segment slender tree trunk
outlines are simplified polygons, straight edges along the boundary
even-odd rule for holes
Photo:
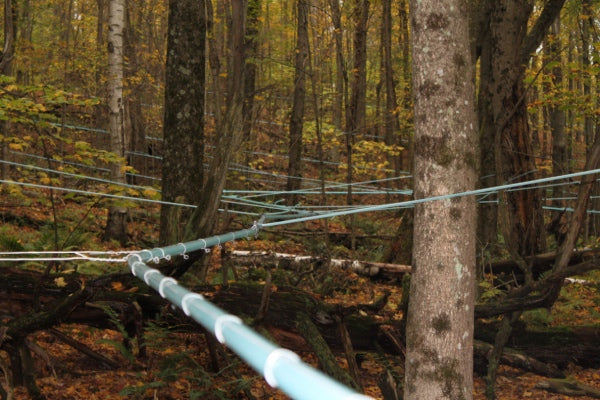
[[[222,124],[216,127],[216,131],[219,132],[209,165],[205,184],[200,194],[198,205],[186,226],[184,240],[190,240],[200,237],[204,237],[210,234],[214,228],[223,189],[225,184],[230,161],[233,155],[239,148],[242,138],[244,116],[242,114],[244,98],[244,72],[245,68],[244,55],[244,39],[246,15],[245,5],[240,1],[233,1],[231,5],[232,30],[230,43],[231,63],[231,72],[228,76],[227,103]]]
[[[342,129],[342,123],[344,96],[345,89],[348,81],[344,60],[342,36],[341,15],[339,0],[329,0],[331,15],[334,31],[336,62],[336,69],[335,90],[333,104],[333,125],[338,129]]]
[[[405,399],[472,399],[474,306],[475,302],[475,279],[476,203],[474,197],[463,197],[458,199],[422,203],[415,207],[414,227],[413,264],[406,334]],[[414,195],[416,199],[471,190],[477,186],[478,134],[475,112],[475,95],[473,67],[469,37],[468,11],[466,2],[458,0],[412,0],[411,5],[412,18],[413,82],[415,105],[415,138]]]
[[[111,180],[118,183],[125,183],[124,141],[123,118],[124,113],[123,86],[123,34],[125,22],[125,0],[110,0],[109,9],[108,52],[109,63],[108,68],[108,89],[109,127],[111,143],[111,151],[121,160],[111,163],[110,170]],[[109,207],[107,221],[103,240],[116,240],[122,244],[127,243],[127,208],[121,205],[114,204]]]
[[[12,63],[14,55],[14,44],[15,32],[13,20],[14,18],[14,14],[13,5],[11,0],[4,0],[4,41],[3,50],[0,57],[0,73],[8,76],[12,74]],[[1,121],[2,133],[5,137],[9,135],[10,125],[10,121]],[[0,149],[2,160],[7,160],[7,147],[6,143],[3,139],[0,144],[1,148]],[[7,180],[7,165],[3,163],[1,167],[0,175],[3,180]]]
[[[212,99],[207,106],[209,111],[213,113],[214,122],[217,127],[221,124],[222,116],[222,96],[221,92],[224,91],[220,84],[220,73],[221,69],[220,54],[220,37],[214,26],[214,20],[212,2],[208,1],[206,4],[206,30],[208,38],[208,55],[210,70],[212,95],[207,96]]]
[[[289,155],[288,174],[286,190],[291,192],[287,199],[288,205],[295,205],[298,201],[298,194],[295,192],[301,188],[302,176],[302,171],[303,133],[304,115],[306,88],[306,79],[308,64],[308,6],[305,0],[297,0],[297,43],[295,53],[295,66],[294,89],[292,109],[290,118],[289,131],[290,138],[289,145]]]
[[[162,191],[163,200],[170,202],[183,202],[200,206],[200,198],[202,191],[204,175],[204,112],[205,78],[205,37],[206,31],[204,2],[195,0],[169,0],[169,24],[167,40],[167,53],[165,95],[163,168],[162,179],[163,184]],[[163,205],[161,211],[160,243],[165,244],[177,243],[183,239],[184,226],[191,214],[175,206]]]
[[[258,64],[257,61],[259,46],[258,38],[260,25],[261,0],[248,0],[247,13],[247,22],[244,43],[245,63],[246,63],[244,75],[244,90],[245,96],[242,114],[247,116],[244,120],[243,136],[248,143],[250,141],[252,125],[255,113],[254,100],[255,95]]]
[[[149,175],[145,168],[146,164],[146,158],[142,154],[147,153],[146,134],[143,114],[142,111],[142,102],[144,102],[144,83],[130,83],[129,88],[131,95],[125,103],[124,123],[125,131],[125,148],[128,165],[132,166],[138,175]],[[131,7],[127,9],[126,17],[125,44],[124,48],[125,56],[128,61],[125,71],[125,79],[135,82],[133,78],[140,67],[140,63],[137,50],[141,45],[140,31],[139,27],[134,25],[133,21],[139,23],[142,19],[140,5],[135,8]],[[140,184],[139,179],[133,174],[128,176],[128,182],[136,184]],[[136,11],[136,15],[132,16],[133,11]]]
[[[410,49],[410,38],[408,8],[408,0],[401,0],[399,6],[399,18],[400,24],[399,45],[402,50],[402,57],[401,68],[402,82],[401,86],[402,90],[401,101],[402,105],[402,109],[407,110],[412,108],[411,68]],[[412,165],[413,141],[412,128],[412,114],[407,114],[402,119],[400,143],[406,150],[405,155],[398,158],[400,164],[396,170],[401,170],[408,169],[408,166]]]
[[[96,35],[96,48],[99,55],[105,47],[105,33],[106,15],[105,11],[106,7],[106,0],[97,0],[97,10],[98,14],[97,18]],[[107,98],[107,90],[106,86],[102,84],[103,77],[106,76],[106,70],[102,63],[98,60],[94,76],[96,89],[95,95],[101,98]],[[107,121],[106,115],[107,107],[99,106],[94,108],[95,116],[95,122],[97,127],[105,128]],[[104,145],[99,141],[104,139],[98,138],[91,143],[101,149]]]
[[[495,130],[494,119],[491,101],[492,97],[492,78],[491,74],[492,54],[492,45],[489,28],[491,9],[491,2],[484,2],[479,11],[481,20],[477,29],[479,40],[480,66],[478,100],[478,118],[479,122],[481,154],[480,183],[481,187],[491,187],[496,185],[495,151],[493,151],[495,143]],[[498,205],[494,202],[495,198],[488,198],[486,202],[481,203],[479,207],[478,226],[478,254],[488,254],[492,255],[499,254],[501,250],[498,246],[498,228],[497,215]]]
[[[394,73],[392,57],[392,48],[391,44],[392,36],[391,0],[382,0],[383,7],[382,12],[382,28],[381,37],[383,54],[382,61],[382,70],[385,80],[386,105],[384,115],[384,124],[385,128],[384,141],[386,145],[395,145],[399,144],[396,135],[399,129],[398,116],[398,106],[396,94],[396,83],[394,77]],[[389,166],[396,171],[395,175],[398,176],[402,163],[401,156],[388,156]]]
[[[15,37],[14,14],[12,0],[4,0],[4,33],[3,49],[0,55],[0,72],[5,75],[10,75],[12,72],[12,63],[14,55],[14,41]]]
[[[595,29],[594,18],[595,11],[590,0],[583,0],[581,5],[582,9],[581,26],[581,59],[583,75],[583,95],[585,99],[590,99],[593,91],[592,88],[593,83],[591,71],[593,55],[591,53],[591,43],[593,42],[592,33]],[[585,141],[586,149],[590,149],[595,135],[595,129],[594,116],[587,114],[584,119],[583,134]],[[600,219],[597,214],[589,214],[585,216],[588,220],[586,228],[587,235],[597,236],[600,226]],[[592,200],[593,204],[599,202]]]
[[[551,104],[548,111],[549,117],[549,121],[552,137],[552,170],[555,175],[567,174],[569,170],[567,149],[566,124],[566,115],[564,110],[557,104]],[[560,44],[560,17],[551,26],[551,36],[548,40],[548,56],[551,57],[551,61],[558,61],[557,66],[552,69],[551,80],[552,90],[556,93],[560,93],[563,87],[563,75],[562,73],[563,65],[561,57],[562,51]],[[562,235],[566,232],[566,220],[564,212],[553,213],[553,232],[557,242],[561,242]],[[558,185],[553,188],[552,197],[559,198],[565,197],[567,193],[566,187],[562,185]],[[562,200],[558,201],[554,200],[552,204],[566,207],[566,201]]]
[[[353,203],[352,187],[353,177],[353,168],[352,153],[355,140],[355,136],[365,128],[366,104],[366,75],[367,41],[367,25],[369,13],[369,0],[355,0],[353,13],[354,15],[354,28],[355,28],[353,40],[354,56],[354,66],[352,72],[352,85],[350,102],[346,111],[346,141],[347,163],[347,174],[346,178],[348,187],[347,192],[347,203],[350,207]],[[351,248],[355,250],[354,214],[350,215],[351,243]]]

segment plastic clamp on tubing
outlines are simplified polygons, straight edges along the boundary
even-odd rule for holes
[[[193,293],[188,293],[184,295],[181,301],[181,307],[184,312],[187,316],[190,316],[190,312],[188,302],[194,299],[204,300],[204,298],[201,294],[195,293],[191,292]]]
[[[278,383],[275,377],[274,373],[274,369],[277,362],[281,359],[287,359],[291,361],[296,363],[300,362],[300,357],[295,353],[287,349],[282,348],[278,348],[269,353],[266,359],[263,369],[263,374],[266,381],[271,387],[276,388],[278,387]]]
[[[164,292],[165,286],[168,283],[175,284],[176,286],[177,282],[174,278],[170,277],[165,277],[160,281],[158,291],[161,296],[161,297],[165,298],[166,296]]]
[[[222,329],[225,322],[230,322],[240,324],[242,324],[242,320],[238,317],[234,315],[230,314],[226,314],[220,316],[216,318],[214,326],[214,334],[217,339],[221,344],[225,344],[225,339],[223,335]]]

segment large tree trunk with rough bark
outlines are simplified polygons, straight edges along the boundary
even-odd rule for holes
[[[244,116],[242,112],[244,100],[244,73],[245,69],[244,40],[246,13],[244,2],[233,1],[231,5],[231,15],[232,19],[230,44],[231,64],[231,71],[228,75],[228,85],[225,114],[221,124],[216,127],[217,136],[206,176],[204,187],[199,195],[198,206],[192,214],[186,226],[184,237],[185,242],[200,237],[208,237],[214,228],[222,194],[226,181],[229,164],[234,154],[239,148],[242,138]]]
[[[198,205],[202,191],[204,172],[204,103],[205,81],[205,37],[206,33],[204,1],[186,0],[170,0],[169,5],[169,25],[167,39],[167,53],[164,122],[164,145],[162,183],[162,201],[185,203]],[[161,211],[160,243],[171,244],[182,240],[185,223],[191,212],[187,212],[177,206],[163,205]]]
[[[482,127],[482,156],[494,154],[494,163],[490,164],[491,156],[483,160],[482,166],[494,166],[495,171],[489,168],[481,172],[486,176],[495,175],[497,184],[533,179],[536,167],[531,134],[527,119],[527,89],[523,81],[526,67],[531,55],[542,41],[549,27],[560,12],[565,0],[552,0],[547,2],[532,27],[528,31],[528,23],[533,10],[531,2],[516,0],[502,0],[493,2],[482,2],[479,6],[478,50],[481,56],[481,85],[479,110]],[[509,249],[514,256],[522,257],[545,251],[545,234],[541,191],[534,189],[500,194],[499,217],[500,228]],[[488,209],[481,225],[485,240],[493,242],[493,230],[485,231],[484,224],[492,227],[493,211]]]
[[[406,336],[405,399],[472,399],[473,341],[476,267],[475,263],[476,203],[473,197],[462,197],[454,199],[416,204],[414,217],[413,272],[411,280]],[[474,75],[469,37],[468,10],[466,3],[458,0],[422,0],[411,2],[412,22],[413,79],[415,126],[414,197],[418,199],[472,190],[477,185],[478,135],[475,107]]]

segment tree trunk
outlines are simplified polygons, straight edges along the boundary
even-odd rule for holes
[[[492,2],[484,2],[478,10],[481,20],[476,28],[476,34],[478,38],[477,50],[479,54],[480,66],[478,100],[478,115],[480,134],[480,144],[481,148],[480,157],[480,186],[485,187],[491,187],[496,185],[495,153],[493,149],[495,144],[495,128],[493,120],[491,82],[492,45],[489,30],[491,8]],[[492,255],[501,254],[498,245],[498,225],[497,221],[498,207],[494,198],[487,198],[479,205],[478,228],[478,254],[487,254]]]
[[[471,196],[452,200],[421,203],[415,207],[414,226],[413,264],[406,334],[405,399],[471,399],[473,390],[473,343],[475,291],[476,202]],[[478,135],[475,105],[474,75],[469,37],[468,10],[464,2],[457,0],[423,0],[411,2],[412,19],[413,85],[415,104],[415,138],[414,195],[416,199],[471,190],[477,186]]]
[[[396,85],[394,77],[391,40],[392,34],[391,0],[383,0],[381,37],[382,57],[382,72],[384,76],[386,99],[384,115],[384,126],[385,128],[384,141],[387,146],[398,145],[396,134],[399,128],[398,119],[398,107],[396,95]],[[395,176],[398,176],[402,163],[400,156],[390,156],[388,158],[389,166],[387,167],[395,170]],[[387,177],[393,176],[388,172]]]
[[[295,53],[295,69],[293,103],[290,119],[289,130],[290,137],[289,146],[289,155],[288,174],[286,190],[292,192],[288,196],[287,201],[288,205],[292,206],[296,204],[299,196],[297,192],[301,187],[302,177],[302,164],[303,140],[302,135],[304,119],[304,113],[306,86],[306,79],[308,64],[308,22],[307,18],[308,14],[308,6],[305,0],[297,0],[297,43]]]
[[[333,125],[338,129],[342,129],[342,119],[345,88],[347,87],[347,79],[348,81],[344,60],[342,38],[341,14],[339,0],[330,0],[331,15],[334,31],[336,62],[336,70],[335,91],[333,103]]]
[[[9,77],[12,73],[12,62],[14,55],[14,44],[15,32],[13,20],[14,18],[14,12],[12,2],[11,0],[4,0],[4,43],[2,52],[0,56],[0,73]],[[0,144],[0,149],[2,160],[7,160],[7,144],[3,139]],[[7,120],[1,122],[3,135],[8,137],[10,128],[10,122]],[[3,163],[0,168],[0,177],[3,181],[7,179],[7,165]]]
[[[559,175],[568,174],[569,168],[567,138],[565,130],[566,126],[566,118],[565,111],[561,108],[560,104],[551,104],[548,111],[549,115],[549,119],[552,136],[552,171],[554,175]],[[551,81],[551,89],[555,93],[559,93],[563,88],[562,63],[560,39],[560,17],[551,25],[551,36],[548,40],[548,47],[550,60],[558,63],[556,67],[552,68]],[[554,212],[552,218],[553,224],[551,224],[552,230],[557,242],[561,241],[563,236],[566,231],[566,217],[564,212]],[[568,192],[565,186],[561,185],[553,187],[552,196],[556,198],[562,198],[566,196]],[[566,207],[566,200],[554,200],[552,206]]]
[[[231,3],[232,9],[231,16],[232,20],[231,29],[231,72],[228,76],[227,102],[223,120],[221,125],[216,127],[218,134],[206,176],[206,181],[203,189],[199,194],[198,207],[194,211],[185,229],[184,240],[191,240],[201,237],[209,236],[215,225],[217,215],[230,161],[234,152],[238,149],[241,142],[244,117],[242,113],[244,98],[244,87],[243,83],[245,66],[244,59],[244,39],[246,11],[242,2],[235,1]]]
[[[246,116],[244,122],[243,135],[246,141],[250,141],[252,125],[255,112],[254,102],[258,64],[257,60],[259,47],[259,42],[258,40],[260,24],[261,0],[248,0],[247,13],[247,23],[244,41],[245,62],[244,83],[244,90],[245,96],[242,114]]]
[[[347,192],[347,203],[350,207],[353,203],[352,187],[353,177],[353,170],[352,153],[356,135],[365,128],[366,102],[366,72],[367,50],[367,25],[370,5],[369,0],[355,0],[353,12],[354,24],[354,30],[353,44],[354,50],[354,61],[352,73],[352,80],[351,97],[346,112],[346,132],[347,172],[346,180],[348,185]],[[350,230],[352,234],[351,241],[351,249],[355,250],[354,221],[355,217],[353,213],[349,219]]]
[[[117,183],[125,183],[124,138],[123,120],[124,114],[123,85],[123,34],[125,22],[125,0],[110,0],[109,7],[108,54],[108,90],[109,126],[111,147],[111,152],[115,154],[118,160],[111,163],[110,170],[111,180]],[[115,240],[124,245],[127,241],[127,217],[128,211],[126,207],[113,203],[108,210],[108,215],[103,240]]]
[[[143,184],[136,175],[150,175],[146,169],[147,159],[144,155],[147,153],[146,134],[145,126],[142,108],[142,104],[145,100],[144,95],[144,87],[145,83],[135,83],[133,78],[140,68],[140,64],[137,49],[142,45],[139,32],[139,27],[134,25],[134,21],[141,21],[143,17],[138,6],[136,9],[132,7],[127,9],[126,18],[125,41],[124,50],[125,56],[128,61],[125,71],[125,76],[126,80],[131,81],[129,88],[131,95],[125,103],[124,121],[126,158],[130,166],[134,168],[135,172],[127,176],[129,184]],[[132,11],[137,10],[137,18],[132,18]]]
[[[193,0],[170,0],[169,5],[169,24],[167,40],[167,51],[164,120],[164,145],[162,183],[162,200],[170,202],[183,202],[199,206],[204,176],[204,102],[205,80],[205,39],[206,32],[204,2]],[[160,243],[165,244],[177,243],[183,239],[183,228],[190,215],[190,212],[182,212],[178,206],[162,205],[161,214]]]
[[[523,80],[526,66],[532,54],[541,43],[547,30],[561,10],[564,0],[552,0],[547,2],[530,30],[527,29],[533,7],[530,2],[511,0],[500,0],[492,3],[489,15],[489,45],[491,50],[490,62],[485,65],[490,70],[480,72],[489,76],[489,92],[491,96],[491,106],[495,131],[494,136],[496,178],[498,184],[532,179],[536,167],[531,135],[527,119],[526,89]],[[542,194],[541,190],[530,190],[499,194],[500,200],[499,209],[501,230],[508,247],[514,257],[521,257],[545,251],[545,234],[542,205]]]

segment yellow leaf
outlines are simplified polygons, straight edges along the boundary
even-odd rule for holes
[[[111,286],[113,290],[118,291],[123,291],[124,289],[124,287],[122,283],[117,281],[113,281],[115,282],[111,282]]]
[[[67,285],[65,281],[64,277],[57,277],[59,278],[55,278],[54,281],[57,287],[61,288],[66,286]]]
[[[10,149],[13,150],[18,151],[22,151],[23,149],[23,145],[19,143],[10,143],[9,146]]]

